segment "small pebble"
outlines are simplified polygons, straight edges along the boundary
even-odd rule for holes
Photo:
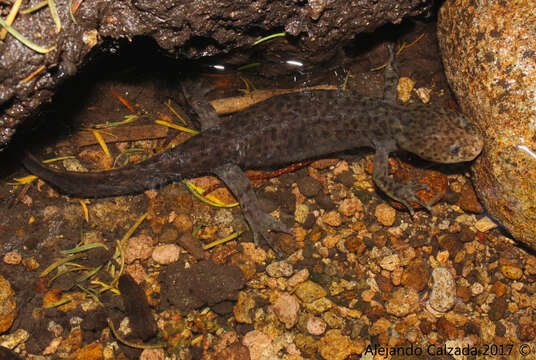
[[[316,317],[310,317],[307,321],[306,328],[307,326],[307,331],[312,335],[318,336],[323,334],[326,330],[327,326],[326,322],[320,318]]]
[[[306,303],[310,303],[314,301],[327,295],[327,291],[320,285],[312,281],[308,280],[298,285],[295,292],[296,296],[302,301]]]
[[[393,255],[386,256],[381,259],[379,264],[381,268],[389,271],[393,271],[397,268],[400,267],[400,259],[398,255],[397,254],[393,254]]]
[[[316,201],[318,205],[321,208],[327,211],[331,211],[335,208],[335,204],[334,203],[329,196],[322,192],[320,192],[315,198]]]
[[[305,268],[295,273],[292,277],[291,276],[287,282],[287,285],[291,288],[292,288],[301,283],[302,283],[308,279],[309,275],[309,269]]]
[[[180,233],[184,233],[191,232],[193,225],[192,221],[189,215],[185,214],[178,214],[175,219],[174,218],[173,224],[177,229]]]
[[[15,265],[20,263],[22,260],[22,259],[21,255],[16,252],[12,251],[5,254],[3,259],[4,263],[11,265]]]
[[[297,204],[296,207],[294,214],[296,222],[300,224],[304,224],[307,220],[307,218],[309,214],[309,209],[308,205],[304,204]]]
[[[396,217],[396,210],[392,207],[387,204],[380,204],[376,207],[375,212],[375,216],[378,221],[379,222],[383,225],[386,226],[391,226],[394,224]]]
[[[170,264],[179,260],[180,252],[181,251],[180,247],[174,244],[163,244],[165,245],[160,245],[155,248],[152,253],[152,258],[156,263],[163,264]]]
[[[339,206],[338,211],[342,214],[349,217],[353,216],[358,212],[362,212],[363,210],[363,205],[361,201],[361,200],[356,197],[349,197],[351,198],[344,199]]]
[[[342,224],[342,220],[340,215],[338,212],[334,211],[330,211],[330,212],[325,213],[321,218],[324,223],[331,226],[336,227],[340,226]]]
[[[402,317],[414,312],[418,311],[420,307],[420,301],[418,293],[414,289],[405,287],[400,287],[392,293],[390,298],[386,305],[386,311],[389,313],[399,317]]]
[[[159,236],[159,242],[164,243],[175,243],[179,235],[179,233],[176,227],[170,225],[166,225],[163,229]]]
[[[266,271],[269,276],[274,278],[281,277],[287,277],[291,276],[293,272],[293,268],[292,264],[289,263],[284,261],[281,261],[277,262],[273,262],[266,267]]]
[[[299,304],[295,296],[287,294],[282,294],[275,302],[273,306],[275,313],[280,321],[286,325],[284,326],[288,329],[292,328],[296,324],[299,310]]]
[[[497,224],[492,220],[488,217],[487,216],[478,220],[475,224],[476,229],[481,232],[486,232],[492,229],[497,227]]]
[[[415,81],[407,77],[400,77],[399,80],[397,87],[397,94],[398,98],[402,103],[406,103],[410,100],[412,91],[415,85]]]
[[[249,359],[251,360],[272,359],[275,354],[272,354],[273,350],[272,349],[272,341],[269,336],[258,330],[254,330],[247,333],[242,340],[242,344],[248,348],[249,352]]]
[[[125,263],[129,264],[138,259],[144,260],[150,257],[152,253],[153,249],[153,242],[152,238],[146,235],[139,235],[128,239],[127,244],[125,250]]]
[[[238,299],[233,309],[234,316],[237,322],[240,323],[252,324],[253,322],[251,314],[251,310],[253,310],[255,306],[255,302],[251,296],[247,293],[241,290],[238,294]]]
[[[446,267],[439,267],[433,270],[432,275],[433,283],[429,303],[434,310],[444,313],[451,309],[454,304],[456,293],[456,285],[455,280],[451,272]]]
[[[421,259],[417,259],[414,261],[410,262],[410,264],[404,269],[401,280],[402,285],[413,288],[419,292],[425,288],[428,281],[429,273],[423,260]]]
[[[0,274],[0,334],[8,330],[9,330],[15,319],[18,314],[17,305],[15,299],[15,293],[12,288],[10,283]]]
[[[496,294],[497,297],[500,297],[504,295],[505,293],[507,288],[505,284],[504,283],[500,281],[496,281],[493,285],[492,284],[491,291]]]
[[[360,354],[364,351],[365,347],[364,341],[351,340],[348,336],[344,336],[340,330],[336,329],[330,329],[318,342],[318,351],[323,359],[336,360],[344,360],[353,354]]]
[[[518,267],[509,265],[505,265],[501,266],[501,271],[504,276],[509,279],[515,280],[519,280],[522,277],[523,273],[522,269]]]
[[[461,208],[466,211],[468,211],[476,213],[480,213],[484,211],[483,207],[480,203],[472,186],[470,182],[466,182],[462,188],[457,204]]]
[[[490,305],[490,307],[488,311],[488,318],[493,321],[497,321],[503,319],[505,315],[507,308],[507,302],[505,298],[506,297],[495,298],[494,300]]]
[[[315,196],[319,193],[322,188],[322,186],[320,182],[316,180],[309,176],[306,176],[302,177],[297,180],[297,184],[298,188],[303,195],[310,198]]]
[[[473,296],[475,296],[479,295],[483,293],[484,289],[483,285],[477,282],[473,284],[472,284],[471,288],[471,292]]]

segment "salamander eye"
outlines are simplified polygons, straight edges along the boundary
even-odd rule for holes
[[[459,144],[456,143],[451,145],[449,151],[450,149],[450,153],[456,155],[460,151],[461,147]]]

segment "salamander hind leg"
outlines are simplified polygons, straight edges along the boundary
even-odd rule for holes
[[[276,253],[280,254],[273,241],[269,231],[274,231],[286,233],[294,236],[291,230],[284,224],[272,216],[260,210],[258,199],[253,189],[249,180],[240,168],[233,164],[228,164],[217,168],[213,171],[228,187],[238,200],[244,215],[254,235],[254,241],[257,246],[261,244],[261,236]]]

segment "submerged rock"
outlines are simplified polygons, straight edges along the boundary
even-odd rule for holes
[[[476,191],[489,212],[507,228],[515,238],[531,247],[536,248],[536,135],[534,124],[536,117],[536,20],[533,1],[508,1],[489,0],[481,1],[459,0],[445,2],[439,13],[438,28],[438,38],[447,77],[463,111],[484,132],[485,149],[473,166]]]

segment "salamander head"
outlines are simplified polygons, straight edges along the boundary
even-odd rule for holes
[[[395,137],[400,148],[413,153],[426,160],[441,163],[454,163],[470,161],[477,157],[483,148],[483,138],[477,127],[467,121],[463,115],[451,109],[442,107],[422,104],[411,104],[404,108],[399,118],[400,123],[395,129]]]

